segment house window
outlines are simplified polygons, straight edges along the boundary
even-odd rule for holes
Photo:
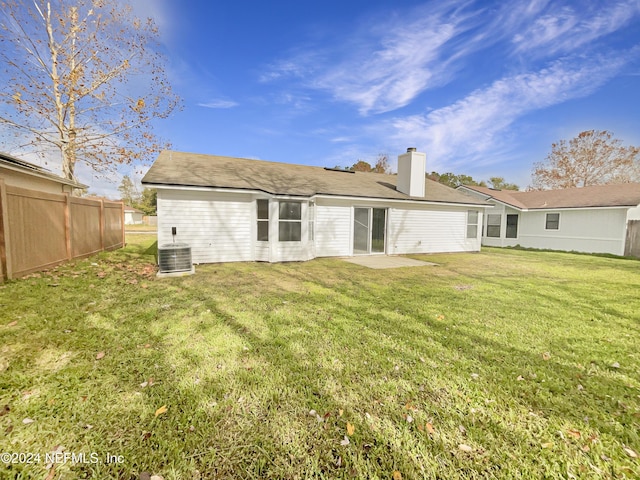
[[[559,228],[559,220],[560,214],[558,213],[547,213],[546,216],[546,222],[545,229],[548,230],[558,230]]]
[[[280,201],[279,204],[279,242],[297,242],[301,241],[301,202]]]
[[[478,230],[478,219],[479,215],[477,210],[469,210],[467,213],[467,231],[466,238],[477,238]]]
[[[500,238],[501,220],[501,215],[497,214],[488,214],[487,217],[487,227],[486,236],[491,237]]]
[[[269,241],[269,200],[262,200],[258,199],[257,202],[257,241]]]
[[[506,217],[506,238],[517,238],[518,222],[518,214],[508,214]]]

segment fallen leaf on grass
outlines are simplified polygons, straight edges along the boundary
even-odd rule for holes
[[[524,381],[524,377],[521,375],[519,375],[516,380],[519,381]]]
[[[553,442],[548,442],[541,444],[541,446],[544,449],[548,449],[553,447]]]
[[[340,441],[340,445],[345,446],[349,445],[350,443],[350,442],[347,436],[345,435],[343,440]]]
[[[543,360],[547,361],[551,358],[551,354],[548,352],[544,352],[542,355]]]
[[[152,378],[150,378],[146,381],[141,383],[140,386],[142,388],[150,387],[154,385],[154,379]]]
[[[347,434],[350,436],[352,436],[353,435],[355,430],[355,426],[352,424],[348,422],[347,423],[347,427],[346,425],[347,430]]]
[[[29,418],[24,418],[22,422],[24,425],[28,425],[35,422],[33,419]]]
[[[633,450],[631,448],[625,447],[624,446],[624,451],[632,458],[638,458],[638,454]]]
[[[581,437],[581,433],[577,430],[573,429],[568,429],[567,432],[569,435],[577,439],[578,439]]]
[[[425,424],[425,427],[428,433],[432,435],[436,434],[435,433],[435,430],[432,424],[428,422],[428,423]]]
[[[399,471],[395,470],[392,475],[393,480],[402,480],[402,475]]]
[[[166,413],[167,411],[168,410],[166,405],[163,405],[155,411],[155,417],[157,417],[162,414]]]
[[[45,480],[52,480],[55,478],[56,474],[56,468],[55,464],[54,464],[49,471],[49,472]]]
[[[338,412],[340,417],[342,417],[344,412],[344,410],[343,409],[339,409],[339,411]]]
[[[97,359],[95,360],[99,360],[105,357],[105,352],[102,351],[98,353],[95,358]]]
[[[612,366],[610,367],[618,369],[620,368],[620,364],[618,362],[614,362],[614,363],[610,365]]]
[[[11,322],[5,326],[10,327],[16,326],[18,322],[17,321],[13,321]]]
[[[472,452],[473,450],[471,446],[465,444],[461,444],[458,446],[459,450],[466,452]]]

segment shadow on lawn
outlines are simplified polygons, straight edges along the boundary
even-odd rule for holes
[[[309,364],[309,352],[301,353],[289,347],[293,344],[302,344],[312,348],[310,338],[317,337],[321,346],[327,342],[340,345],[344,353],[343,364],[351,361],[350,349],[370,348],[372,358],[387,358],[386,364],[372,366],[372,375],[405,377],[399,384],[408,385],[396,392],[397,414],[384,409],[379,415],[394,417],[399,429],[403,430],[402,404],[414,400],[426,410],[431,410],[443,416],[454,415],[445,403],[433,400],[443,397],[443,391],[429,387],[430,368],[420,363],[420,354],[428,357],[434,337],[445,350],[462,357],[470,368],[461,372],[452,367],[452,376],[458,376],[457,383],[491,396],[491,400],[519,406],[524,414],[529,411],[552,419],[555,425],[565,423],[577,428],[611,434],[624,442],[633,443],[627,431],[621,436],[616,421],[628,427],[633,421],[629,413],[619,410],[615,423],[602,407],[606,404],[616,409],[615,400],[630,395],[627,386],[621,381],[599,376],[586,377],[583,370],[565,365],[561,353],[554,353],[553,360],[545,361],[541,355],[458,329],[451,333],[448,325],[425,318],[416,318],[417,322],[399,322],[396,310],[369,312],[366,318],[353,313],[351,297],[338,292],[330,300],[330,314],[315,318],[311,312],[300,312],[305,329],[286,335],[276,329],[281,320],[265,315],[270,328],[268,337],[252,333],[250,326],[235,319],[235,312],[209,302],[208,307],[226,322],[243,341],[252,346],[253,355],[261,357],[273,378],[290,378],[301,390],[293,402],[299,404],[298,414],[304,416],[307,409],[314,408],[321,412],[338,412],[346,404],[318,380],[335,378],[345,380],[344,376],[315,362],[312,369],[303,367]],[[420,464],[383,432],[363,431],[358,446],[361,450],[354,452],[337,445],[345,429],[336,424],[332,435],[324,434],[315,447],[326,450],[321,453],[315,452],[322,472],[335,475],[342,470],[335,465],[338,457],[353,459],[357,457],[384,465],[401,462],[404,471],[420,475]],[[489,420],[491,433],[499,438],[504,445],[532,445],[533,439]],[[461,462],[450,453],[451,444],[434,448],[442,464],[454,469],[470,469],[468,462]],[[285,296],[290,304],[327,304],[326,296],[291,292]],[[470,470],[488,473],[509,460],[504,452],[490,451],[490,465],[476,464]],[[347,406],[360,416],[373,409],[365,391],[357,391],[359,404]],[[469,428],[469,434],[490,450],[489,437],[485,436],[482,424],[477,428]],[[394,361],[407,358],[414,364],[396,376],[393,369]],[[537,372],[539,381],[517,382],[517,375],[532,371]],[[249,381],[243,387],[248,395],[263,388]],[[272,446],[273,454],[287,456],[286,446]],[[474,381],[468,376],[479,367],[483,368],[480,380]],[[412,431],[417,446],[425,441],[423,434]],[[325,338],[340,323],[339,335]],[[395,342],[375,342],[381,334]],[[578,381],[586,384],[586,391],[581,392],[576,389]],[[269,476],[269,461],[260,473]],[[364,296],[374,306],[377,298]],[[292,461],[304,466],[304,457]],[[366,382],[366,378],[353,378],[353,382]],[[606,396],[590,392],[607,392]],[[508,358],[508,367],[501,365]],[[352,385],[342,385],[346,391]]]
[[[540,352],[532,352],[470,331],[470,324],[437,320],[432,313],[466,295],[452,292],[452,281],[444,279],[429,296],[392,282],[399,273],[372,273],[350,266],[326,279],[313,278],[305,269],[256,265],[254,270],[278,277],[284,273],[292,287],[262,308],[214,298],[206,287],[208,276],[217,274],[204,268],[197,278],[175,279],[160,285],[142,313],[136,312],[136,296],[118,307],[117,297],[106,285],[95,298],[104,304],[108,326],[88,325],[74,335],[86,339],[71,348],[64,336],[65,319],[49,319],[48,329],[54,328],[55,336],[40,331],[38,343],[72,349],[79,359],[91,357],[88,368],[78,373],[71,364],[48,376],[52,395],[60,388],[78,389],[76,398],[82,398],[82,382],[95,383],[102,379],[123,398],[135,398],[136,402],[105,405],[96,400],[96,412],[112,416],[113,424],[88,430],[80,424],[74,432],[78,451],[81,445],[134,445],[137,459],[123,467],[79,465],[72,471],[97,476],[137,477],[141,472],[199,471],[207,478],[283,478],[298,474],[357,477],[379,476],[384,469],[398,468],[407,479],[428,475],[505,475],[518,473],[519,464],[503,447],[527,445],[534,459],[540,452],[532,431],[522,434],[492,416],[471,423],[470,407],[484,398],[498,403],[498,411],[540,415],[556,428],[564,423],[580,430],[609,434],[625,444],[634,445],[637,426],[630,412],[619,404],[635,393],[620,379],[573,367],[575,359],[552,345],[553,357],[546,362]],[[162,329],[185,317],[194,317],[204,309],[251,349],[235,353],[263,368],[245,368],[240,360],[232,371],[220,370],[198,384],[187,384],[181,378],[190,363],[201,364],[208,357],[183,355],[184,365],[175,365],[167,352],[174,347]],[[437,436],[433,438],[405,420],[407,402],[419,407],[422,423],[427,417],[439,420]],[[456,450],[458,442],[482,446],[487,451],[473,462]],[[237,273],[228,281],[249,291],[255,289],[253,271]],[[477,278],[503,292],[513,288],[511,279]],[[74,405],[59,412],[91,420],[91,411]],[[213,323],[194,324],[191,339],[213,332]],[[563,295],[546,295],[544,300],[552,307],[567,308]],[[246,309],[261,317],[263,330],[240,317]],[[357,426],[349,445],[341,445],[348,420]],[[141,389],[138,384],[157,372],[158,383],[150,389]],[[136,349],[139,355],[118,360],[117,349]],[[434,377],[449,376],[448,389],[433,383]],[[321,424],[307,412],[332,413]],[[152,413],[166,402],[170,410],[156,418]],[[96,351],[104,349],[110,354],[101,361],[93,361]],[[535,371],[537,378],[517,382],[516,377]],[[311,281],[324,291],[312,293],[303,286]],[[374,416],[376,429],[366,425],[365,413]],[[208,408],[197,402],[206,397],[218,405]],[[327,350],[335,355],[336,365],[328,363]],[[299,320],[299,329],[282,323]],[[459,433],[457,425],[465,424],[468,433]],[[414,298],[415,307],[406,307],[408,297]],[[536,461],[519,459],[533,468]],[[354,309],[354,301],[369,309]],[[428,281],[427,273],[414,274]],[[472,404],[460,399],[470,395]],[[361,359],[371,359],[365,368]]]

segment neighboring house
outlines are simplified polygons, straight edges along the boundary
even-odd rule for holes
[[[7,185],[48,193],[70,193],[75,189],[84,189],[88,188],[87,186],[61,177],[41,167],[1,152],[0,153],[0,178]]]
[[[520,246],[530,248],[635,256],[640,256],[640,183],[592,186],[557,190],[547,190],[523,192],[491,189],[486,187],[460,186],[459,191],[475,195],[480,200],[487,200],[496,207],[484,218],[482,244],[488,246]]]
[[[398,254],[479,251],[481,243],[480,233],[484,209],[491,206],[485,201],[425,179],[426,155],[411,149],[398,158],[398,175],[352,172],[326,168],[199,154],[163,151],[142,180],[142,184],[157,189],[158,245],[174,242],[188,243],[192,248],[192,256],[195,263],[239,261],[300,261],[320,257],[377,254]]]
[[[129,206],[124,206],[124,221],[125,225],[134,225],[143,224],[144,212],[137,209]]]

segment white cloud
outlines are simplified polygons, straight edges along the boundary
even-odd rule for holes
[[[264,82],[295,78],[300,79],[307,87],[328,92],[339,100],[355,104],[362,115],[390,111],[406,105],[426,89],[447,83],[454,69],[453,61],[470,53],[489,39],[486,35],[460,41],[460,36],[478,26],[478,12],[459,7],[457,2],[433,2],[425,6],[405,12],[403,16],[394,15],[384,19],[370,19],[366,26],[341,39],[334,47],[316,50],[310,49],[292,54],[290,58],[273,63],[259,77]]]
[[[401,10],[388,10],[385,18],[368,18],[365,24],[344,35],[338,34],[332,47],[299,49],[289,57],[269,66],[259,79],[264,82],[298,79],[305,87],[328,92],[337,100],[355,105],[361,115],[393,111],[409,104],[424,91],[442,86],[454,80],[474,53],[497,46],[507,68],[514,61],[520,62],[519,68],[534,64],[534,59],[583,52],[588,47],[597,52],[595,41],[628,25],[640,12],[640,2],[636,0],[622,0],[575,7],[565,2],[542,0],[522,0],[489,6],[480,2],[432,1],[417,8]]]
[[[391,123],[394,132],[394,139],[397,144],[423,144],[435,165],[451,164],[453,158],[457,163],[472,162],[492,163],[499,160],[491,156],[502,149],[510,126],[518,119],[531,112],[590,94],[619,72],[626,62],[622,55],[616,58],[600,57],[588,61],[583,58],[576,58],[560,60],[535,73],[525,73],[502,78],[485,88],[473,91],[469,95],[449,106],[425,114],[395,119]]]
[[[538,55],[546,55],[573,51],[593,41],[616,31],[625,26],[640,15],[640,3],[636,0],[629,0],[617,2],[605,2],[589,9],[587,4],[582,4],[577,8],[555,4],[550,5],[549,12],[542,15],[528,25],[512,38],[518,52],[532,52]]]
[[[229,100],[221,99],[215,99],[207,102],[198,103],[197,105],[201,107],[213,109],[227,109],[235,107],[239,105],[237,102]]]

